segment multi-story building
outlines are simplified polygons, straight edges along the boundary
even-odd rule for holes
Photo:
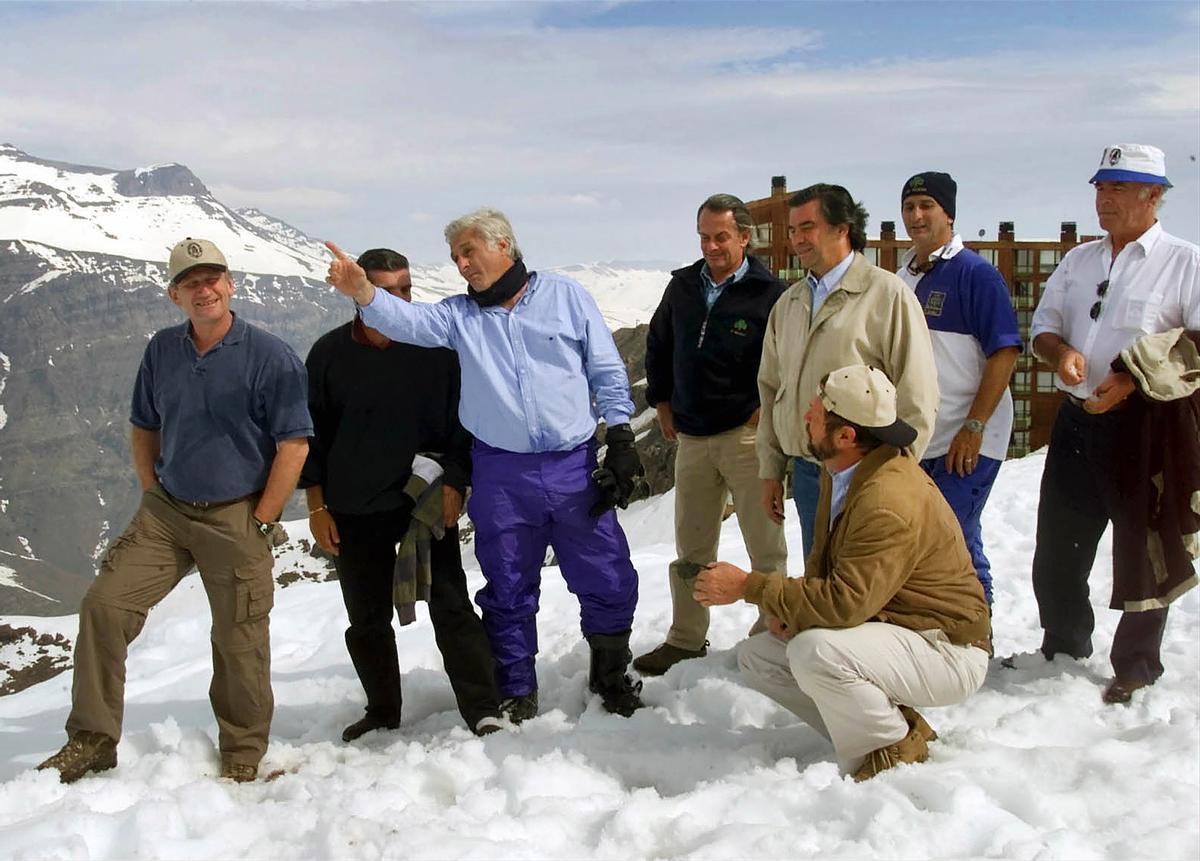
[[[1013,222],[1000,222],[996,240],[964,240],[965,244],[998,268],[1008,286],[1025,348],[1018,360],[1010,386],[1014,402],[1014,426],[1009,448],[1009,457],[1020,456],[1047,444],[1060,396],[1054,386],[1054,371],[1035,358],[1028,347],[1031,319],[1046,281],[1066,252],[1079,243],[1099,237],[1077,235],[1075,222],[1062,222],[1058,240],[1016,240]],[[786,281],[794,282],[805,275],[788,242],[788,193],[785,176],[772,177],[771,196],[747,203],[755,222],[752,252]],[[865,254],[870,262],[894,272],[903,253],[911,246],[907,239],[897,239],[895,221],[882,221],[878,238],[869,239]]]

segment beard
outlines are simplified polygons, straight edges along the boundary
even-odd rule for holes
[[[826,461],[832,458],[836,455],[836,450],[827,431],[820,440],[814,439],[811,429],[806,426],[806,432],[810,448],[815,457],[822,462]]]

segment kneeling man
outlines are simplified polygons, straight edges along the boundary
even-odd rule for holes
[[[954,515],[938,489],[906,451],[917,431],[897,418],[895,388],[882,371],[862,365],[853,365],[831,372],[822,381],[805,417],[810,447],[823,463],[814,548],[806,561],[805,576],[797,578],[743,571],[727,563],[715,563],[699,575],[694,596],[706,607],[743,599],[758,606],[769,618],[769,630],[745,640],[739,647],[738,661],[750,684],[790,709],[833,742],[840,764],[860,781],[896,764],[925,761],[934,732],[913,707],[944,706],[961,702],[977,690],[985,678],[990,650],[988,607]]]

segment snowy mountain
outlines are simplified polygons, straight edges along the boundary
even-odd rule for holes
[[[198,577],[189,577],[156,609],[129,655],[125,721],[117,769],[63,787],[53,774],[30,769],[61,745],[70,692],[69,672],[0,700],[0,857],[19,859],[212,858],[499,858],[862,859],[879,858],[1194,859],[1200,849],[1200,688],[1200,589],[1173,605],[1162,650],[1167,674],[1126,706],[1105,706],[1100,700],[1117,613],[1104,609],[1111,583],[1111,533],[1101,541],[1091,583],[1097,611],[1096,654],[1086,661],[1030,661],[1011,671],[993,662],[982,690],[959,706],[921,710],[939,734],[924,765],[899,767],[861,785],[839,775],[830,744],[780,706],[743,685],[732,650],[756,617],[748,604],[713,609],[710,654],[644,682],[645,708],[628,720],[607,714],[586,690],[588,655],[578,630],[578,605],[554,567],[544,569],[538,621],[541,716],[513,730],[477,739],[461,724],[426,614],[397,632],[405,698],[401,728],[342,744],[340,728],[361,716],[364,698],[342,643],[346,617],[336,582],[301,582],[277,591],[271,619],[275,715],[263,771],[282,770],[277,780],[240,785],[217,779],[216,725],[207,700],[210,665],[208,606]],[[1004,463],[983,521],[996,584],[995,634],[998,655],[1033,649],[1041,640],[1029,576],[1042,454]],[[669,622],[673,492],[620,513],[642,581],[631,645],[636,653],[658,644]],[[48,639],[47,657],[62,654],[53,637],[76,638],[77,617],[10,619]],[[733,518],[721,530],[721,557],[744,567],[749,561]],[[795,512],[789,509],[785,533],[794,561],[801,545]],[[279,558],[276,576],[309,564],[294,551]],[[463,549],[470,590],[483,584],[469,546]],[[306,525],[287,524],[294,538],[304,539]],[[0,661],[26,659],[0,648]]]
[[[122,171],[38,159],[6,143],[0,147],[0,613],[59,614],[75,606],[109,540],[127,524],[138,498],[127,453],[128,407],[132,380],[146,341],[153,332],[182,318],[163,293],[166,254],[182,236],[211,238],[222,248],[236,272],[235,311],[287,339],[302,357],[319,335],[348,318],[351,305],[323,282],[329,257],[322,245],[298,229],[256,209],[233,210],[214,198],[202,181],[178,163]],[[648,321],[668,278],[667,266],[615,263],[570,267],[569,271],[592,291],[614,329]],[[417,301],[434,301],[463,290],[461,277],[449,261],[412,267]]]

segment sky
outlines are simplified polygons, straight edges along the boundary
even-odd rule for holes
[[[1088,179],[1109,143],[1150,142],[1166,151],[1168,176],[1175,185],[1161,214],[1167,230],[1195,242],[1200,233],[1200,3],[850,2],[198,3],[0,3],[0,138],[38,157],[123,169],[167,162],[185,163],[228,205],[257,207],[319,238],[353,248],[392,245],[421,263],[445,260],[444,224],[479,205],[503,208],[532,267],[611,260],[683,262],[698,257],[694,210],[712,192],[729,192],[748,200],[769,195],[772,175],[785,175],[792,190],[820,181],[841,183],[867,205],[873,235],[882,219],[899,222],[899,190],[907,176],[922,170],[947,170],[959,181],[958,227],[969,238],[1013,220],[1019,238],[1057,237],[1060,221],[1077,221],[1083,234],[1098,231]]]

